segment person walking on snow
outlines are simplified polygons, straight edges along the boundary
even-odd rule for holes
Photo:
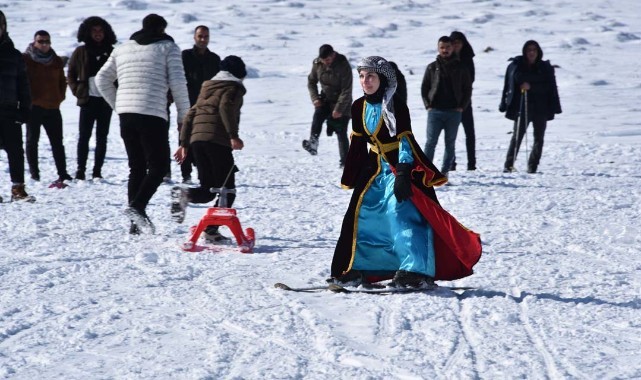
[[[235,189],[235,175],[236,169],[232,152],[243,149],[244,143],[239,137],[240,110],[246,90],[242,82],[247,74],[245,65],[241,58],[233,55],[225,58],[220,65],[221,71],[210,80],[204,82],[195,106],[191,107],[183,122],[180,139],[181,147],[175,152],[174,156],[178,162],[183,162],[189,151],[194,158],[200,177],[200,187],[187,189],[178,187],[172,188],[172,215],[179,224],[184,220],[187,203],[207,203],[213,200],[216,195],[210,192],[210,188],[220,188]],[[210,241],[218,241],[225,238],[218,232],[218,226],[208,226],[205,231],[205,238]],[[226,195],[226,207],[232,207],[236,195],[231,193]],[[218,200],[214,206],[219,205]]]
[[[7,21],[4,13],[0,10],[0,143],[7,154],[11,183],[11,201],[35,201],[35,197],[26,194],[24,179],[24,152],[22,136],[22,124],[29,119],[31,100],[29,85],[24,60],[21,53],[17,50],[8,34]]]
[[[63,122],[60,110],[60,105],[64,99],[67,85],[64,70],[64,64],[62,60],[55,52],[51,46],[51,35],[46,31],[40,30],[35,33],[33,42],[29,44],[23,55],[29,80],[32,99],[32,106],[30,118],[27,124],[26,144],[27,150],[27,158],[31,178],[36,181],[40,181],[40,173],[38,159],[38,149],[41,127],[44,127],[50,142],[53,156],[57,171],[58,178],[53,185],[64,187],[64,181],[73,180],[67,171],[65,148],[63,142]]]
[[[504,164],[504,172],[514,172],[514,162],[527,127],[531,120],[534,131],[534,141],[528,161],[527,172],[536,174],[541,157],[547,121],[553,120],[555,115],[562,112],[556,81],[554,68],[548,60],[543,61],[543,52],[537,41],[529,40],[523,45],[522,55],[510,59],[511,63],[507,67],[499,110],[506,113],[505,117],[514,121],[514,129]],[[527,99],[527,109],[524,105],[525,99]],[[516,125],[519,119],[521,125]],[[521,98],[527,94],[527,98]]]
[[[439,205],[434,188],[447,183],[447,178],[439,172],[421,150],[412,133],[409,111],[407,105],[395,95],[397,84],[394,68],[383,57],[371,56],[360,61],[357,68],[364,95],[352,104],[352,139],[341,180],[342,188],[354,189],[344,219],[332,261],[330,282],[345,285],[356,285],[393,278],[392,285],[402,287],[434,287],[434,280],[451,280],[471,275],[473,267],[480,258],[481,246],[479,235],[465,228]]]
[[[67,76],[67,81],[73,94],[77,99],[77,104],[80,108],[79,123],[79,131],[77,149],[77,168],[75,176],[75,180],[86,180],[86,165],[89,153],[89,142],[91,138],[94,125],[96,126],[96,139],[95,156],[91,179],[102,179],[102,168],[105,160],[107,149],[107,139],[113,110],[100,93],[95,83],[95,77],[109,57],[117,41],[116,36],[110,24],[102,18],[97,16],[92,16],[84,20],[78,28],[77,37],[78,42],[85,43],[75,49],[69,61]]]
[[[170,89],[177,108],[178,128],[189,108],[189,101],[180,50],[171,37],[164,32],[168,24],[164,18],[156,14],[149,14],[143,20],[142,29],[134,33],[129,41],[115,48],[107,61],[96,76],[96,84],[100,92],[113,109],[119,114],[121,136],[123,140],[129,161],[128,206],[125,212],[131,222],[130,233],[139,234],[141,229],[154,233],[155,229],[146,212],[147,205],[157,190],[169,168],[169,151],[167,121],[167,94]]]
[[[340,164],[342,168],[349,146],[349,141],[347,135],[347,130],[350,118],[349,111],[352,100],[352,83],[353,79],[350,64],[345,56],[336,52],[331,45],[325,44],[319,48],[319,56],[313,61],[313,65],[308,78],[308,89],[312,103],[315,109],[312,122],[309,140],[303,140],[303,148],[313,155],[317,154],[318,146],[323,123],[327,120],[327,135],[331,136],[335,132],[337,136],[340,159]],[[320,94],[318,88],[319,82],[321,89]]]

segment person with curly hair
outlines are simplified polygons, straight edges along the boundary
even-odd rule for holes
[[[94,124],[96,125],[96,142],[95,157],[92,175],[93,180],[102,178],[102,168],[105,159],[107,147],[107,141],[112,113],[112,109],[102,96],[96,87],[94,78],[109,57],[117,40],[114,31],[108,22],[99,16],[93,16],[84,20],[78,29],[77,38],[78,42],[85,44],[76,48],[69,61],[67,80],[73,94],[77,99],[77,104],[80,108],[79,127],[79,134],[77,150],[77,168],[75,180],[86,180],[86,164],[89,152],[89,142],[91,138]]]

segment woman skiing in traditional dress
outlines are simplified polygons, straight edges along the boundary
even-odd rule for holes
[[[353,131],[341,183],[344,188],[354,189],[335,250],[329,282],[345,285],[356,285],[393,278],[392,285],[403,287],[434,287],[434,280],[453,280],[470,275],[481,254],[480,236],[464,227],[439,205],[433,186],[444,185],[448,180],[425,156],[412,135],[408,106],[395,95],[397,81],[393,67],[383,57],[374,56],[363,59],[356,68],[365,95],[354,102],[351,109]]]

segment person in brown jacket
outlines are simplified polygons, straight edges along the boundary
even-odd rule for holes
[[[72,93],[77,99],[77,104],[80,108],[79,125],[79,133],[77,151],[77,163],[76,180],[86,180],[86,164],[89,152],[89,142],[91,138],[94,124],[96,125],[96,140],[95,157],[92,175],[94,179],[102,179],[102,168],[105,159],[107,147],[107,141],[112,113],[112,109],[97,89],[94,83],[94,79],[97,73],[109,57],[117,40],[110,24],[105,20],[97,16],[93,16],[84,20],[79,27],[77,34],[77,40],[85,44],[76,48],[69,61],[67,80]]]
[[[64,187],[63,181],[72,179],[67,172],[65,150],[63,142],[63,124],[60,105],[65,98],[66,84],[63,61],[51,47],[51,37],[47,31],[40,30],[35,33],[33,42],[29,44],[23,55],[25,61],[32,99],[32,107],[30,117],[27,122],[26,147],[26,154],[31,178],[36,181],[40,181],[40,174],[38,162],[38,147],[40,135],[40,126],[44,127],[49,139],[57,171],[58,179],[54,182],[54,186]]]
[[[210,80],[206,80],[203,84],[195,105],[191,107],[184,119],[180,135],[180,146],[174,155],[179,164],[185,160],[188,148],[195,162],[199,175],[200,187],[187,189],[177,186],[172,189],[172,215],[179,224],[184,220],[187,203],[208,203],[216,197],[208,189],[224,187],[235,190],[235,177],[234,173],[238,170],[235,166],[232,150],[243,150],[244,144],[239,135],[240,111],[246,91],[242,81],[247,75],[245,65],[241,58],[231,55],[222,60],[220,64],[220,71]],[[207,240],[216,241],[226,239],[218,231],[218,226],[209,226],[204,233]],[[226,200],[226,207],[232,207],[236,194],[229,193]],[[216,207],[220,202],[216,201]]]
[[[340,166],[343,167],[346,155],[349,148],[349,141],[347,135],[347,130],[350,119],[350,112],[352,101],[352,86],[353,82],[352,69],[350,64],[345,56],[334,51],[332,45],[324,44],[319,49],[319,56],[313,62],[312,68],[308,78],[308,88],[311,100],[315,109],[312,122],[309,140],[303,140],[302,147],[312,155],[316,155],[323,123],[327,120],[327,133],[330,137],[335,131],[337,136],[340,156]],[[319,81],[321,88],[320,94],[318,90]]]

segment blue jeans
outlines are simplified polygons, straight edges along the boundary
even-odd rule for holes
[[[441,170],[442,174],[447,174],[455,158],[455,143],[457,135],[458,127],[461,121],[462,113],[454,110],[432,109],[428,111],[427,130],[427,139],[424,152],[428,159],[433,162],[435,148],[439,138],[441,131],[444,131],[445,149]]]

